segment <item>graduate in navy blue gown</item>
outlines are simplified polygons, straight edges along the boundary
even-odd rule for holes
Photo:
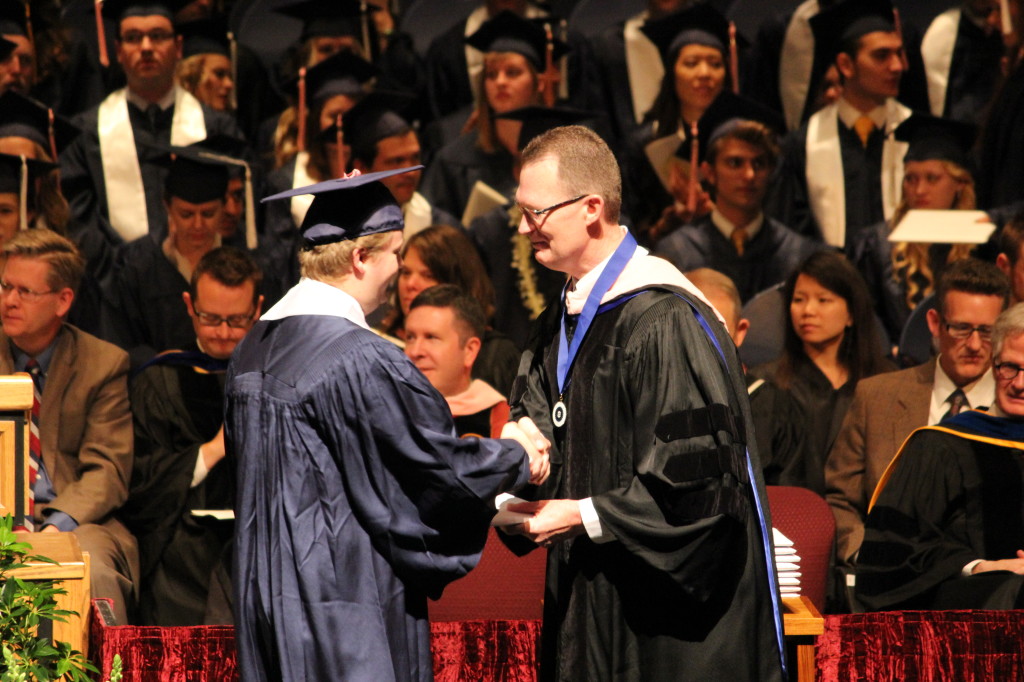
[[[305,244],[299,258],[303,277],[259,322],[236,349],[227,377],[225,431],[227,452],[237,460],[238,482],[234,575],[236,627],[241,678],[247,680],[432,680],[427,598],[438,598],[446,584],[472,570],[484,548],[495,494],[545,480],[548,471],[546,443],[531,421],[505,425],[504,440],[457,438],[447,403],[397,347],[368,330],[364,316],[379,306],[398,270],[403,224],[401,209],[379,179],[403,170],[333,180],[280,194],[303,192],[316,194],[301,228]],[[540,455],[531,438],[544,445]]]

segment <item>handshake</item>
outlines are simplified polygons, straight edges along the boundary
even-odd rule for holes
[[[544,436],[530,418],[524,417],[517,422],[507,422],[501,431],[501,439],[513,439],[520,443],[527,453],[530,460],[531,484],[539,485],[547,479],[550,472],[550,463],[549,459],[550,443]]]

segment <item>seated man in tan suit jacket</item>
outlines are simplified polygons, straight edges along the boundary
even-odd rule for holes
[[[996,318],[1007,305],[1009,294],[1009,280],[993,265],[972,258],[949,265],[943,272],[936,287],[937,308],[928,312],[927,318],[939,358],[905,370],[874,376],[858,383],[853,401],[825,465],[826,496],[835,517],[837,526],[837,560],[840,566],[852,568],[863,539],[867,505],[883,472],[904,441],[915,428],[934,424],[962,409],[986,408],[991,404],[995,387],[991,372],[991,333]]]
[[[113,598],[118,623],[127,623],[127,614],[135,599],[134,576],[139,572],[136,540],[113,515],[126,499],[133,454],[133,435],[127,388],[128,356],[124,351],[63,322],[84,272],[84,261],[73,243],[47,229],[22,231],[3,245],[4,264],[0,280],[0,373],[30,372],[40,393],[39,436],[42,459],[33,489],[35,494],[35,529],[43,532],[74,531],[83,550],[91,554],[91,596]]]

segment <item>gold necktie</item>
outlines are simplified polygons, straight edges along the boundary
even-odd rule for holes
[[[734,229],[730,236],[730,239],[739,255],[742,256],[744,252],[745,243],[748,239],[748,233],[746,227],[740,227]]]
[[[870,136],[874,130],[875,126],[871,119],[866,116],[862,116],[854,122],[854,128],[862,143],[862,146],[866,147]]]

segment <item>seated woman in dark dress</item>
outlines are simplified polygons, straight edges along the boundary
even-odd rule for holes
[[[513,342],[490,327],[495,308],[493,288],[476,248],[463,231],[452,226],[436,225],[427,228],[413,235],[404,244],[396,291],[392,301],[393,308],[381,323],[380,331],[404,342],[404,321],[413,300],[421,291],[439,284],[455,284],[482,305],[488,325],[473,370],[473,377],[482,379],[504,395],[508,395],[517,371],[520,353]]]
[[[864,280],[842,254],[823,250],[811,255],[786,281],[784,295],[788,305],[785,321],[785,342],[782,358],[755,368],[750,373],[790,393],[800,409],[797,416],[805,432],[802,456],[795,458],[780,476],[780,484],[803,486],[824,495],[824,462],[851,402],[857,381],[892,368],[885,358]]]

